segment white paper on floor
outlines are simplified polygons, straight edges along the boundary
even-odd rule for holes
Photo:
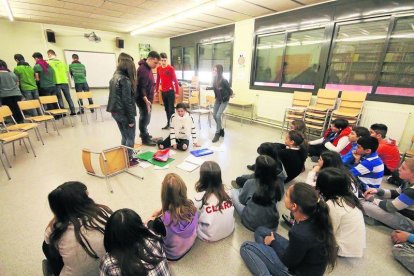
[[[153,166],[151,163],[144,161],[140,161],[139,163],[139,167],[143,168],[143,169]]]
[[[154,170],[164,170],[169,169],[169,165],[167,165],[163,167],[155,166],[154,165]]]

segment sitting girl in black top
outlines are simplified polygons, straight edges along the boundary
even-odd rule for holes
[[[289,240],[274,232],[269,229],[260,226],[255,233],[255,238],[256,242],[246,242],[241,246],[240,253],[250,271],[255,275],[305,275],[314,276],[323,275],[328,264],[331,270],[335,267],[337,252],[337,246],[333,232],[332,224],[329,215],[329,209],[327,205],[317,193],[313,187],[304,183],[296,183],[289,188],[285,195],[285,205],[294,215],[295,219],[295,223],[289,233]]]

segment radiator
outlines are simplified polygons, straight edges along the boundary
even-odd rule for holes
[[[379,123],[385,124],[388,128],[387,137],[397,140],[397,144],[400,142],[406,126],[411,113],[406,111],[388,110],[370,107],[365,107],[362,115],[360,125],[368,128],[369,129],[372,124]]]
[[[263,119],[274,121],[282,122],[284,117],[285,110],[292,105],[292,98],[279,98],[275,99],[274,95],[270,94],[269,95],[265,94],[258,94],[257,97],[257,102],[256,107],[257,113],[257,117]]]

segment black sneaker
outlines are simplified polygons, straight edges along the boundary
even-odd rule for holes
[[[146,145],[147,146],[156,146],[156,143],[149,138],[147,139],[142,140],[142,144]]]
[[[223,127],[220,131],[220,136],[223,137],[224,137],[225,133]]]
[[[76,114],[75,112],[72,112],[68,115],[73,116],[77,115]],[[65,113],[64,116],[66,115]]]
[[[162,130],[166,130],[170,128],[170,125],[166,125],[166,126],[162,128]]]
[[[216,133],[212,141],[214,143],[218,141],[220,137],[220,133]]]
[[[256,170],[255,169],[255,164],[251,165],[247,165],[247,169],[251,170],[252,171]]]

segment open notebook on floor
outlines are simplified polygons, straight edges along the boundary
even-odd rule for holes
[[[193,171],[202,165],[206,160],[202,159],[198,157],[195,157],[191,155],[190,155],[184,160],[185,161],[176,166],[178,168],[188,172],[192,172]]]

